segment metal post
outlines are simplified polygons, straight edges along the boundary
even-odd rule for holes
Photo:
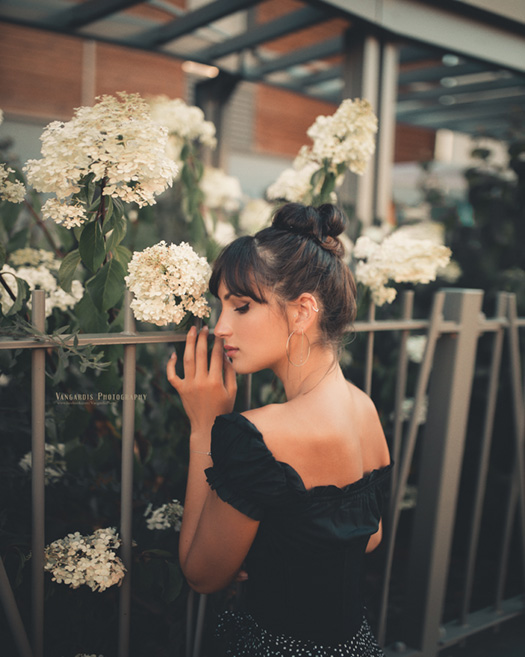
[[[378,110],[378,83],[380,76],[380,50],[379,41],[374,36],[364,35],[359,30],[350,30],[346,35],[343,67],[344,93],[344,98],[353,98],[358,97],[368,100],[376,113]],[[374,202],[374,184],[375,168],[372,161],[362,176],[353,175],[347,179],[343,192],[355,206],[355,215],[365,225],[369,225],[373,222]]]
[[[371,396],[373,367],[373,356],[374,350],[375,334],[373,330],[370,330],[367,335],[366,361],[365,362],[365,376],[363,388],[367,395]],[[368,310],[368,320],[371,324],[375,319],[375,313],[376,307],[374,303],[371,301]]]
[[[33,657],[33,653],[24,627],[10,583],[4,565],[3,561],[0,557],[0,598],[2,602],[20,657]]]
[[[466,625],[469,612],[473,586],[477,552],[486,487],[495,414],[501,364],[504,333],[503,324],[496,332],[494,336],[485,417],[475,492],[475,499],[471,517],[471,526],[469,534],[469,541],[468,554],[465,566],[465,588],[460,620],[462,625]],[[499,293],[496,316],[501,319],[506,314],[507,298],[506,293]]]
[[[418,502],[416,507],[411,549],[407,597],[407,616],[410,620],[407,629],[407,638],[411,645],[421,650],[425,657],[432,657],[437,654],[457,499],[460,479],[479,328],[479,321],[483,292],[476,290],[447,290],[444,307],[444,319],[458,322],[458,334],[443,334],[438,341],[429,390],[429,405],[422,446],[421,462],[419,468]]]
[[[34,657],[42,657],[43,653],[44,607],[44,559],[45,537],[45,348],[35,348],[32,353],[32,535],[32,641]],[[36,329],[43,332],[45,328],[45,291],[36,289],[32,294],[32,322]]]
[[[130,628],[131,572],[132,564],[132,517],[134,425],[135,403],[134,398],[136,374],[136,345],[124,345],[123,392],[122,449],[121,482],[121,516],[120,535],[122,543],[121,552],[122,560],[127,571],[120,590],[119,625],[119,657],[125,657],[129,656]],[[134,330],[134,322],[130,307],[131,293],[126,290],[122,312],[124,312],[124,332],[131,334]]]
[[[378,133],[376,187],[375,200],[376,204],[375,217],[384,222],[388,222],[391,209],[392,197],[392,177],[394,157],[396,118],[396,109],[398,74],[398,48],[396,44],[387,43],[382,46],[381,59],[381,82],[378,115],[380,129]]]

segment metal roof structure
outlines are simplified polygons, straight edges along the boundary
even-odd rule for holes
[[[481,133],[500,139],[508,138],[514,125],[525,117],[525,0],[501,0],[495,9],[488,0],[296,0],[284,4],[263,0],[204,0],[182,3],[175,0],[0,0],[0,21],[11,23],[153,52],[207,66],[213,66],[239,79],[273,85],[322,100],[338,103],[348,95],[348,54],[363,35],[396,47],[396,81],[395,98],[397,122],[435,129],[443,128],[472,134]],[[274,15],[262,13],[272,3]],[[274,13],[278,4],[289,11]],[[188,11],[179,7],[180,3],[192,7]],[[385,65],[379,62],[376,71]]]

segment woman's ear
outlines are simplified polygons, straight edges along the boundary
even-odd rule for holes
[[[319,309],[316,298],[310,293],[302,293],[292,304],[292,326],[293,330],[300,330],[307,331],[317,320]]]

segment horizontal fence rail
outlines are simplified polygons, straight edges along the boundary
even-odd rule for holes
[[[374,362],[377,340],[384,334],[395,334],[398,346],[392,428],[387,438],[395,465],[389,510],[384,517],[383,574],[377,612],[377,633],[387,655],[436,656],[440,650],[482,630],[525,612],[523,593],[505,599],[505,590],[513,532],[517,517],[521,528],[521,568],[525,574],[525,393],[522,379],[519,329],[525,327],[525,318],[517,318],[515,295],[500,293],[495,317],[487,318],[481,313],[482,292],[450,289],[435,294],[429,319],[413,318],[414,292],[404,292],[399,319],[377,320],[373,306],[367,320],[357,322],[348,330],[365,336],[363,378],[363,389],[374,398]],[[20,657],[43,657],[44,611],[45,390],[44,352],[59,345],[51,336],[19,339],[0,336],[0,349],[27,349],[32,351],[32,484],[33,515],[32,534],[32,617],[30,642],[3,564],[0,558],[0,596]],[[121,557],[127,570],[120,592],[119,613],[119,657],[129,655],[131,593],[132,505],[136,364],[136,352],[139,345],[185,342],[186,334],[174,331],[136,332],[130,308],[130,297],[127,293],[124,303],[124,329],[121,333],[60,336],[60,341],[75,340],[77,345],[124,346],[122,407],[121,506],[120,534],[122,542]],[[514,468],[511,479],[492,607],[472,610],[472,597],[489,467],[502,369],[510,376],[514,427]],[[443,623],[443,612],[450,561],[470,403],[476,365],[478,340],[483,336],[491,339],[491,358],[486,379],[485,406],[467,543],[460,611],[456,618]],[[395,554],[407,487],[418,450],[419,480],[409,553],[410,563],[404,605],[412,622],[404,633],[389,640],[391,582],[395,564]],[[200,657],[206,612],[206,597],[190,593],[187,608],[186,657]],[[407,422],[402,414],[409,380],[407,342],[412,333],[426,336],[426,344],[414,384],[412,412]],[[44,291],[33,291],[32,323],[42,335],[45,327]],[[428,397],[427,423],[421,423],[420,412]],[[251,382],[249,378],[246,387],[246,407],[250,406]]]

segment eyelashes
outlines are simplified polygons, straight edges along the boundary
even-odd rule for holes
[[[250,304],[248,303],[245,304],[237,308],[235,308],[235,312],[237,312],[241,314],[246,314],[244,313],[248,312]]]

